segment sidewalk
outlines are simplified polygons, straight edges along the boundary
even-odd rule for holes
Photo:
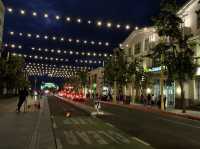
[[[161,111],[156,105],[155,107],[149,106],[145,106],[141,104],[133,104],[127,105],[119,103],[103,102],[102,100],[101,103],[106,104],[118,106],[125,107],[127,108],[139,110],[145,112],[159,113],[163,115],[166,115],[177,116],[189,119],[196,120],[200,121],[200,111],[195,111],[189,110],[188,109],[186,113],[182,113],[182,110],[180,109],[168,109],[165,111]]]
[[[0,101],[0,106],[3,110],[0,111],[0,139],[0,148],[3,149],[54,149],[56,148],[51,123],[49,108],[47,99],[43,98],[40,101],[41,105],[41,109],[39,110],[36,109],[31,106],[31,108],[29,108],[28,112],[24,113],[25,112],[17,113],[15,111],[16,107],[17,99],[12,99]],[[29,97],[28,104],[32,103],[31,99]],[[23,106],[22,108],[21,112],[22,110],[23,112]]]

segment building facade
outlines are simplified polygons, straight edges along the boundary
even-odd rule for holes
[[[3,34],[4,22],[5,8],[3,2],[0,0],[0,55],[1,57],[2,48],[3,38]]]
[[[132,61],[135,58],[143,58],[143,65],[144,69],[151,73],[151,79],[152,84],[147,87],[146,92],[151,94],[158,98],[160,94],[160,79],[159,81],[161,67],[155,61],[145,57],[150,51],[148,50],[156,45],[159,41],[159,37],[154,27],[145,28],[134,30],[131,34],[124,42],[120,47],[125,50],[125,55],[128,59],[128,61]],[[183,25],[185,33],[193,35],[190,41],[195,41],[196,45],[195,49],[195,58],[200,67],[200,8],[199,0],[191,0],[183,6],[177,14],[177,15],[181,17],[183,21]],[[191,80],[184,84],[185,97],[187,101],[188,105],[191,104],[200,103],[200,68],[199,66],[194,80]],[[180,105],[180,100],[181,92],[179,84],[175,82],[170,86],[165,84],[164,90],[164,94],[167,100],[165,105],[169,108],[173,108],[176,106]],[[132,85],[129,85],[126,94],[134,96],[136,91],[130,87]]]
[[[89,88],[89,92],[92,93],[100,95],[102,95],[103,91],[104,75],[104,68],[100,67],[98,68],[93,70],[88,73],[88,78]]]

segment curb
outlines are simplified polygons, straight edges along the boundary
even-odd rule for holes
[[[145,107],[141,107],[134,105],[125,105],[114,103],[107,102],[101,101],[102,104],[112,105],[114,106],[118,106],[126,108],[133,109],[140,111],[154,113],[158,113],[164,116],[173,116],[180,117],[188,119],[200,121],[200,117],[195,116],[188,114],[182,114],[170,112],[164,111],[159,110],[161,109],[154,109],[146,107],[145,109]]]

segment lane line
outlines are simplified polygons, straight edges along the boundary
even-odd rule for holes
[[[147,146],[152,146],[150,144],[136,137],[132,137],[132,139],[137,141]]]
[[[169,122],[176,124],[182,125],[183,126],[192,127],[193,128],[200,129],[200,127],[194,125],[188,124],[181,122],[179,122],[167,119],[163,118],[158,118],[161,120]]]

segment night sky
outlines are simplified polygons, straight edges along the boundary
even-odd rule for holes
[[[32,47],[65,49],[75,49],[79,51],[92,51],[111,54],[113,49],[120,43],[124,41],[127,36],[131,33],[131,30],[128,31],[124,29],[109,29],[106,27],[98,27],[93,21],[90,25],[85,21],[90,20],[97,20],[114,23],[115,25],[119,23],[124,24],[130,24],[133,30],[134,26],[142,27],[151,25],[151,17],[156,15],[159,11],[159,5],[161,0],[3,0],[4,6],[13,8],[14,12],[10,15],[7,11],[5,16],[4,39],[4,43],[13,43],[22,45],[24,47],[18,52],[28,54],[35,54],[51,57],[56,55],[49,52],[50,53],[39,53],[29,50]],[[86,44],[88,45],[61,42],[49,40],[29,39],[27,37],[11,36],[7,35],[9,31],[30,33],[32,34],[36,33],[49,36],[54,35],[60,37],[71,37],[74,39],[84,39],[90,41],[95,41],[110,42],[110,47],[96,45]],[[44,63],[61,65],[78,66],[88,66],[92,68],[95,68],[103,64],[82,64],[73,62],[76,59],[89,59],[85,56],[66,56],[69,60],[69,62],[63,62],[45,61],[47,62],[37,60],[38,63]],[[68,24],[65,19],[58,20],[54,19],[56,15],[63,16],[69,16],[73,18],[82,18],[83,22],[79,25],[75,20]],[[31,14],[34,10],[40,14],[48,13],[49,17],[47,19],[40,15],[34,18]],[[25,16],[20,15],[19,9],[23,9],[27,11]],[[187,0],[179,0],[180,6]],[[100,60],[94,57],[90,58],[92,60]],[[35,60],[27,60],[27,62],[32,62]],[[55,57],[63,57],[58,55]],[[15,49],[11,50],[15,52]]]

